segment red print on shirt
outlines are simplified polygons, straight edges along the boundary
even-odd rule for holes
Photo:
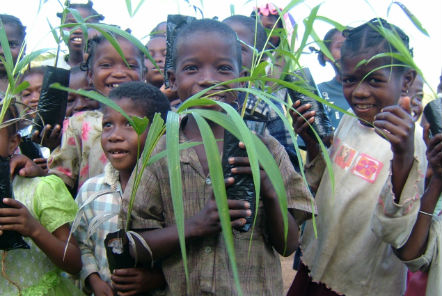
[[[373,184],[377,177],[383,166],[383,163],[365,154],[361,154],[357,159],[356,164],[353,169],[352,173]]]

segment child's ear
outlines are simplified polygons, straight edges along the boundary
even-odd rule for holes
[[[175,73],[173,69],[169,69],[167,70],[167,74],[169,81],[169,83],[171,90],[176,91],[177,91],[176,78]]]
[[[87,82],[89,86],[93,86],[93,79],[92,75],[93,76],[91,71],[88,68],[87,73],[86,77],[87,81]]]
[[[8,155],[12,155],[16,150],[20,143],[21,137],[20,139],[20,135],[16,133],[15,135],[11,136],[10,137],[8,147]]]
[[[407,95],[409,89],[412,85],[416,77],[417,73],[414,69],[409,69],[404,72],[403,76],[402,95]]]

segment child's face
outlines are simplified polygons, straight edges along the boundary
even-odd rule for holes
[[[147,73],[146,78],[147,82],[160,88],[164,82],[164,75],[163,75],[165,63],[166,53],[166,38],[162,37],[157,37],[150,40],[147,45],[148,50],[150,54],[160,69],[159,71],[149,59],[145,58],[145,65],[147,69]]]
[[[119,85],[119,84],[130,81],[139,81],[144,79],[143,61],[138,50],[135,46],[125,39],[119,38],[118,41],[126,60],[130,67],[129,68],[115,49],[109,42],[105,41],[97,45],[94,57],[93,56],[92,68],[88,73],[88,81],[94,86],[96,90],[107,96],[111,90]]]
[[[237,22],[226,22],[227,25],[233,29],[236,33],[238,37],[242,42],[241,43],[242,66],[246,68],[246,69],[250,69],[252,65],[253,57],[253,51],[251,47],[253,47],[254,41],[254,37],[253,32],[252,32],[245,26]]]
[[[17,27],[13,25],[8,24],[4,24],[4,27],[5,31],[8,41],[12,57],[14,64],[17,62],[18,57],[23,40],[21,39],[21,35]],[[6,71],[3,65],[4,64],[0,62],[0,73],[6,73]],[[0,44],[0,54],[3,58],[4,57],[4,53],[3,49]]]
[[[5,126],[4,128],[0,128],[0,157],[6,158],[11,155],[13,154],[13,153],[17,148],[19,144],[20,140],[19,136],[16,134],[12,136],[9,135],[8,130]]]
[[[21,99],[22,103],[29,107],[31,109],[26,111],[31,112],[37,109],[38,104],[42,85],[43,81],[43,75],[39,73],[34,73],[29,75],[24,79],[24,81],[28,81],[30,85],[27,89],[23,90],[21,94]],[[35,117],[35,113],[34,116],[32,117]]]
[[[265,16],[261,15],[260,20],[262,25],[266,30],[268,34],[269,34],[272,29],[274,28],[273,33],[274,34],[279,27],[279,23],[276,27],[275,24],[278,20],[278,16],[272,15]],[[280,41],[280,37],[276,35],[272,35],[269,39],[269,42],[275,47],[279,46]]]
[[[64,30],[70,31],[70,35],[68,43],[69,52],[76,51],[82,52],[84,47],[83,33],[80,27],[73,30],[73,26]],[[91,12],[87,9],[83,8],[76,8],[75,10],[80,14],[83,19],[85,19],[91,16]],[[77,23],[77,21],[72,14],[73,13],[68,13],[65,20],[65,24],[70,24]],[[88,23],[93,23],[97,22],[95,18],[90,18],[85,21]]]
[[[329,50],[333,57],[336,63],[337,63],[340,61],[341,57],[341,48],[345,40],[345,38],[342,34],[341,32],[337,32],[333,35]],[[326,57],[324,58],[328,61],[331,61]]]
[[[354,112],[360,119],[362,124],[373,123],[375,115],[379,113],[384,107],[397,104],[399,98],[408,88],[414,77],[413,76],[410,82],[409,71],[400,72],[396,70],[391,71],[390,68],[375,69],[386,65],[386,59],[375,59],[368,64],[364,64],[357,67],[358,63],[364,59],[368,60],[372,55],[362,54],[360,55],[349,55],[342,58],[342,71],[343,89],[344,95]]]
[[[95,100],[90,99],[81,95],[70,92],[68,96],[67,102],[66,117],[69,117],[78,112],[90,110],[95,110],[99,108],[99,102]],[[88,89],[88,83],[86,77],[86,72],[78,72],[70,76],[69,88],[77,90],[80,89]]]
[[[239,77],[239,67],[237,59],[236,45],[234,41],[226,42],[226,37],[219,33],[203,34],[196,32],[178,40],[180,41],[177,45],[176,69],[169,72],[170,81],[173,89],[177,91],[178,97],[183,101],[202,90],[212,86],[218,83],[234,79]],[[213,99],[231,103],[236,100],[236,93],[227,91],[210,97]],[[205,95],[236,87],[239,85],[235,82],[234,84],[224,85],[210,91]]]
[[[126,118],[116,111],[106,106],[103,111],[101,144],[104,152],[107,158],[118,171],[131,172],[135,166],[138,159],[137,156],[138,135],[129,123]],[[144,117],[145,115],[133,102],[133,101],[127,98],[123,98],[115,101],[129,116],[133,116]],[[148,128],[140,137],[140,151],[143,150]]]

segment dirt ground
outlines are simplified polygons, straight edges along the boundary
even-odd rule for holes
[[[281,261],[282,272],[284,289],[284,294],[285,296],[296,274],[296,271],[291,267],[293,266],[294,254],[288,257],[280,257]]]

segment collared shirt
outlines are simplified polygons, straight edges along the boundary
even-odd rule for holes
[[[81,252],[83,267],[80,273],[82,286],[87,277],[91,274],[96,272],[100,275],[101,279],[109,283],[111,282],[104,242],[105,238],[108,233],[117,231],[120,227],[118,214],[120,210],[122,195],[121,187],[119,181],[119,172],[109,163],[105,166],[104,174],[94,177],[86,181],[80,189],[76,198],[79,208],[79,214],[82,215],[79,226],[74,233],[78,241]],[[100,221],[97,228],[92,231],[90,237],[88,237],[88,230],[92,226],[92,222],[106,217],[110,218],[102,222]]]
[[[48,160],[49,174],[54,174],[60,177],[70,189],[79,188],[88,179],[102,173],[107,160],[101,145],[102,119],[102,113],[98,111],[86,111],[75,114],[64,122],[63,127],[63,133],[61,145],[53,151]]]
[[[186,244],[189,273],[189,286],[187,288],[181,255],[179,251],[162,260],[163,271],[167,282],[167,295],[186,295],[186,288],[189,289],[189,295],[236,295],[237,293],[222,233],[218,233],[202,238],[194,239]],[[270,243],[268,236],[262,202],[259,206],[257,222],[250,242],[251,232],[239,232],[233,229],[233,238],[240,283],[244,295],[283,295],[282,280],[279,256]],[[135,198],[131,221],[131,229],[156,229],[165,227],[175,224],[175,218],[171,198],[167,160],[163,158],[145,168]],[[210,177],[206,176],[194,149],[188,149],[180,152],[180,158],[183,187],[184,217],[187,219],[199,213],[210,199],[213,191]],[[304,220],[311,209],[311,196],[299,175],[295,172],[283,147],[273,138],[269,137],[269,148],[280,168],[287,191],[288,207],[298,221]],[[123,198],[122,215],[127,212],[128,205],[134,174],[129,181]],[[165,149],[165,136],[159,142],[156,148],[157,152]],[[182,132],[180,132],[180,142],[187,141]]]

